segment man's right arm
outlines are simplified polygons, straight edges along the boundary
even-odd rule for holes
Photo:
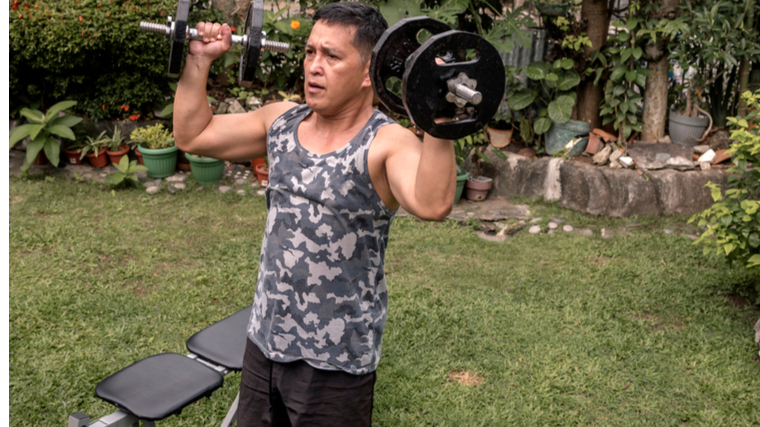
[[[199,23],[197,27],[199,34],[205,37],[204,41],[197,40],[191,41],[184,69],[179,82],[175,97],[173,117],[175,145],[186,152],[226,160],[247,160],[266,155],[266,137],[269,127],[275,119],[297,104],[286,102],[275,103],[244,114],[213,115],[207,102],[206,85],[211,63],[231,47],[231,30],[227,24]]]

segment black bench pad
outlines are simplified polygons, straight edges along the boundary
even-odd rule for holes
[[[247,338],[247,327],[253,306],[249,306],[228,317],[200,331],[189,338],[186,343],[187,350],[205,360],[233,371],[242,371],[243,360]]]
[[[143,359],[119,371],[100,382],[96,388],[96,396],[143,420],[156,421],[181,412],[184,407],[205,396],[209,396],[223,384],[223,376],[216,371],[186,356],[174,353],[163,353]]]

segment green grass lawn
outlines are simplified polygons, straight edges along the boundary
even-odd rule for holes
[[[718,258],[704,257],[688,238],[662,234],[663,224],[685,223],[684,218],[641,218],[632,236],[603,239],[576,234],[532,235],[522,231],[504,244],[481,241],[470,228],[453,222],[425,223],[402,217],[392,227],[386,267],[390,291],[390,306],[376,388],[374,418],[375,426],[651,426],[760,426],[760,367],[751,329],[760,311],[733,306],[726,296],[749,289],[752,278]],[[100,186],[50,178],[46,180],[10,180],[10,330],[10,425],[64,426],[70,413],[82,411],[96,419],[112,412],[113,407],[93,397],[96,384],[110,374],[142,358],[161,352],[186,353],[184,342],[192,333],[252,303],[266,209],[263,197],[215,193],[194,188],[178,194],[150,196],[139,190],[109,192]],[[157,425],[164,426],[218,426],[236,393],[240,375],[228,375],[221,390]],[[631,219],[597,219],[552,207],[536,207],[536,215],[563,215],[577,226],[622,225]]]

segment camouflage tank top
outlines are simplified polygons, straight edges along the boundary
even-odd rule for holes
[[[304,104],[288,111],[272,124],[267,139],[270,181],[266,191],[268,215],[261,253],[258,279],[248,336],[271,361],[288,362],[302,359],[315,368],[330,370],[341,370],[354,374],[365,374],[375,370],[380,359],[382,333],[386,321],[388,294],[383,265],[389,230],[395,212],[385,206],[373,187],[368,170],[367,152],[379,128],[393,121],[376,110],[361,131],[345,146],[328,154],[316,155],[303,148],[298,141],[297,130],[300,123],[312,111]]]

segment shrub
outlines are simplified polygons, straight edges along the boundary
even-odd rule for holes
[[[708,227],[695,243],[703,243],[707,245],[704,249],[705,255],[714,249],[719,254],[724,254],[730,261],[743,263],[751,274],[760,276],[760,200],[760,147],[760,120],[757,115],[760,108],[760,90],[753,94],[747,90],[742,96],[751,112],[747,117],[731,117],[727,120],[733,124],[731,137],[734,141],[728,151],[736,165],[729,169],[730,175],[728,179],[729,189],[722,195],[719,185],[710,183],[706,185],[712,189],[712,196],[715,202],[710,208],[692,217],[689,222],[699,220],[698,225]]]
[[[174,146],[174,140],[171,133],[161,124],[156,124],[156,125],[135,129],[130,135],[131,140],[149,149],[160,149]]]

